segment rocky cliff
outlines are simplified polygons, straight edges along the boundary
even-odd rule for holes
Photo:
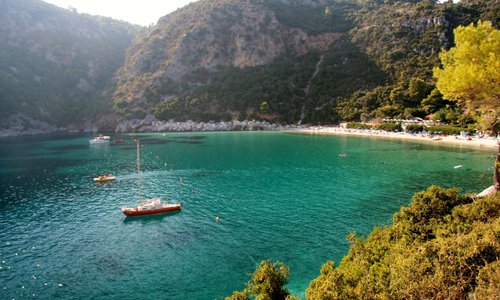
[[[303,55],[312,50],[322,53],[343,33],[335,32],[324,32],[317,34],[311,34],[300,28],[290,27],[279,20],[272,6],[265,1],[232,0],[218,1],[201,0],[162,18],[146,35],[137,39],[129,51],[124,65],[119,72],[119,81],[114,98],[118,108],[131,108],[142,102],[158,103],[173,95],[183,94],[182,88],[199,84],[197,76],[189,76],[201,70],[209,75],[224,67],[233,67],[241,69],[271,64],[277,57]],[[321,12],[326,1],[283,1],[273,2],[281,5],[298,4],[305,6],[318,7]]]

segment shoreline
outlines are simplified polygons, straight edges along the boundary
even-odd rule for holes
[[[341,127],[315,126],[316,127],[301,128],[290,130],[283,130],[286,132],[298,134],[321,135],[349,136],[387,139],[416,142],[441,146],[449,146],[458,148],[462,148],[486,150],[498,150],[497,138],[486,138],[470,137],[470,139],[460,136],[454,136],[436,135],[432,136],[421,134],[412,134],[404,132],[400,132],[396,133],[377,130],[349,129]]]

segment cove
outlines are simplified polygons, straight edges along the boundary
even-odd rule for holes
[[[490,185],[494,153],[406,142],[351,137],[299,135],[279,132],[206,132],[200,133],[168,133],[112,135],[112,139],[124,139],[122,144],[89,145],[90,136],[76,135],[0,139],[0,298],[83,299],[221,299],[242,287],[259,262],[265,259],[280,260],[290,267],[291,276],[287,287],[296,295],[302,296],[310,281],[318,275],[322,264],[331,259],[338,263],[348,248],[347,234],[353,231],[366,236],[374,226],[389,224],[394,212],[410,202],[412,194],[434,184],[446,187],[458,187],[461,193],[478,192]],[[123,218],[119,207],[137,204],[137,180],[134,139],[141,139],[142,190],[145,197],[159,196],[181,202],[183,209],[178,213],[132,220]],[[115,183],[95,184],[91,178],[102,173],[113,173],[117,178]]]

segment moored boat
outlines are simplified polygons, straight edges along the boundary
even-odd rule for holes
[[[105,144],[110,142],[110,136],[104,136],[100,135],[90,140],[89,141],[90,144]]]
[[[113,181],[117,178],[111,174],[106,174],[108,175],[101,175],[97,177],[93,178],[94,182],[102,183],[106,182]]]
[[[134,207],[122,207],[122,213],[128,217],[153,215],[166,213],[181,210],[181,203],[163,203],[160,198],[153,198],[151,199],[142,200],[138,206]]]
[[[142,216],[155,215],[167,213],[175,211],[178,211],[182,208],[180,203],[163,203],[159,197],[148,199],[141,199],[141,188],[140,165],[140,154],[139,156],[140,144],[137,140],[137,156],[138,178],[138,187],[139,201],[139,205],[134,207],[122,207],[121,210],[123,214],[127,217],[135,217]]]

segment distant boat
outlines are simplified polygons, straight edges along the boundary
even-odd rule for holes
[[[100,135],[90,140],[89,141],[90,144],[105,144],[110,142],[110,136],[104,136]]]
[[[139,205],[134,207],[122,207],[121,209],[123,214],[127,217],[145,216],[152,215],[162,214],[170,212],[177,211],[181,209],[181,203],[166,203],[162,202],[160,198],[156,198],[141,200],[141,189],[140,166],[140,153],[139,155],[140,144],[137,140],[137,157],[138,177]]]
[[[111,174],[106,174],[108,175],[103,175],[93,178],[94,182],[102,183],[106,182],[113,181],[117,178]]]

